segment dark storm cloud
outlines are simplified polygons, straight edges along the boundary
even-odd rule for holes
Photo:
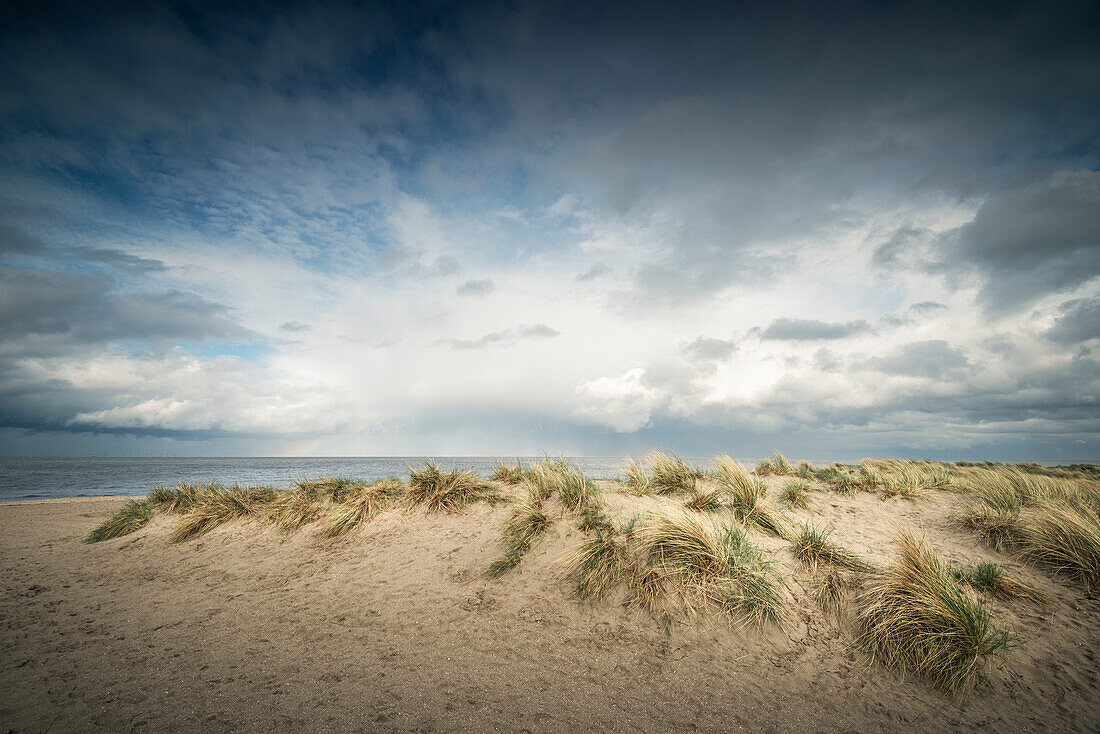
[[[74,248],[65,254],[87,262],[108,266],[115,269],[140,273],[149,273],[167,270],[167,266],[159,260],[137,256],[120,250],[108,248]]]
[[[927,340],[903,345],[895,349],[888,355],[868,360],[867,364],[870,368],[889,374],[922,377],[939,380],[956,375],[969,365],[969,360],[960,349],[943,340]]]
[[[1100,171],[1080,171],[1071,173],[1063,172],[993,196],[982,205],[974,220],[947,237],[944,256],[947,261],[975,267],[986,281],[978,297],[987,310],[995,312],[1018,309],[1049,293],[1067,291],[1100,274]]]
[[[451,339],[441,340],[437,343],[459,350],[483,349],[489,347],[503,347],[514,346],[516,342],[521,340],[550,338],[559,336],[560,332],[544,324],[525,325],[486,334],[476,339],[466,340]]]
[[[15,227],[6,225],[0,223],[0,254],[27,254],[40,252],[46,248],[45,244],[40,240]]]
[[[487,20],[471,10],[486,43],[458,67],[511,99],[517,136],[551,136],[569,129],[559,170],[611,217],[637,220],[656,233],[666,252],[638,270],[638,292],[677,299],[703,298],[751,278],[766,279],[781,272],[779,253],[761,250],[829,232],[870,213],[855,209],[858,195],[872,193],[886,207],[922,191],[983,199],[1005,181],[1026,180],[1029,171],[1095,167],[1100,100],[1097,55],[1097,8],[1087,3],[1067,2],[1049,4],[816,5],[812,4],[645,6],[596,5],[570,6],[528,4]],[[882,248],[879,263],[899,257],[904,241]],[[1059,286],[1052,275],[1036,288]],[[980,244],[970,254],[983,260]]]
[[[1100,338],[1100,296],[1089,299],[1074,299],[1063,304],[1060,309],[1061,313],[1052,326],[1043,333],[1047,338],[1057,343],[1065,345],[1073,345],[1087,340]]]
[[[781,318],[774,321],[761,333],[760,338],[766,340],[814,341],[843,339],[852,336],[873,331],[872,325],[863,319],[841,323],[830,323],[817,320],[806,319]]]
[[[65,353],[85,346],[123,340],[138,340],[156,342],[199,341],[207,339],[246,339],[251,335],[231,319],[225,306],[194,295],[175,290],[160,292],[117,292],[108,278],[87,273],[57,272],[6,267],[0,269],[0,334],[3,338],[0,352],[8,357]]]

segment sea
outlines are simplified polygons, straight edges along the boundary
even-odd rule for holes
[[[228,485],[236,484],[288,487],[301,478],[341,477],[371,481],[388,477],[407,479],[409,467],[422,467],[429,457],[239,458],[105,458],[0,458],[0,501],[110,495],[143,496],[154,486],[173,486],[178,482],[204,482],[212,480]],[[507,463],[538,461],[541,457],[430,457],[442,468],[468,470],[487,478],[494,472],[499,461]],[[569,463],[593,479],[617,479],[623,477],[624,457],[565,457]],[[684,458],[687,463],[701,468],[706,466],[707,460]]]

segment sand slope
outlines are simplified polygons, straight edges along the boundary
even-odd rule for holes
[[[851,647],[852,630],[827,619],[808,602],[809,574],[796,568],[782,540],[755,535],[780,564],[795,622],[786,633],[739,632],[716,620],[664,629],[646,614],[610,601],[593,606],[574,603],[556,576],[558,559],[581,535],[563,521],[509,577],[491,581],[481,573],[498,551],[499,528],[509,510],[478,505],[460,515],[430,516],[393,510],[342,542],[321,544],[309,530],[288,536],[258,525],[231,524],[186,544],[168,543],[174,518],[160,516],[137,534],[90,546],[78,540],[123,501],[96,499],[0,505],[0,566],[3,570],[0,731],[256,731],[292,727],[318,731],[663,731],[924,731],[940,727],[997,731],[1090,731],[1100,726],[1100,682],[1095,652],[1100,636],[1100,604],[1075,586],[991,552],[948,524],[954,498],[944,492],[916,502],[814,493],[814,521],[835,528],[834,539],[881,561],[890,549],[890,534],[899,524],[924,533],[946,560],[995,559],[1055,599],[1047,608],[992,601],[998,623],[1019,637],[1008,663],[995,663],[987,684],[951,699],[919,681],[877,666]],[[609,505],[622,508],[637,501],[609,495]]]

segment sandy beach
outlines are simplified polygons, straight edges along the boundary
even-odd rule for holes
[[[991,601],[998,623],[1016,636],[1015,646],[976,688],[950,697],[853,649],[851,629],[827,618],[807,600],[807,578],[778,538],[758,538],[780,568],[793,621],[788,630],[742,631],[713,618],[664,628],[645,612],[623,607],[621,595],[596,604],[575,602],[560,578],[560,557],[581,538],[566,520],[557,523],[514,572],[497,581],[483,573],[500,549],[500,527],[509,509],[479,504],[457,514],[428,515],[414,510],[388,510],[342,541],[322,542],[311,532],[287,534],[257,523],[232,522],[190,542],[170,543],[174,518],[161,515],[132,535],[88,546],[80,538],[125,502],[119,497],[0,504],[3,641],[0,720],[4,731],[256,731],[280,728],[326,731],[921,731],[938,728],[1008,731],[1090,731],[1100,723],[1100,683],[1095,650],[1100,639],[1100,603],[1073,584],[1000,557],[996,559],[1053,600],[1047,607]],[[873,559],[888,553],[891,534],[899,524],[924,534],[946,559],[963,561],[999,556],[955,529],[948,520],[955,498],[942,492],[914,502],[814,492],[812,515],[834,529],[834,538]],[[626,498],[608,492],[608,507],[660,506],[665,497]]]

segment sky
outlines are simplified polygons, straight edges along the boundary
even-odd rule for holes
[[[6,3],[0,6],[0,381],[0,455],[620,455],[660,447],[688,456],[786,454],[820,460],[882,456],[1070,462],[1100,460],[1100,12],[1095,2],[1034,3],[307,3]]]

